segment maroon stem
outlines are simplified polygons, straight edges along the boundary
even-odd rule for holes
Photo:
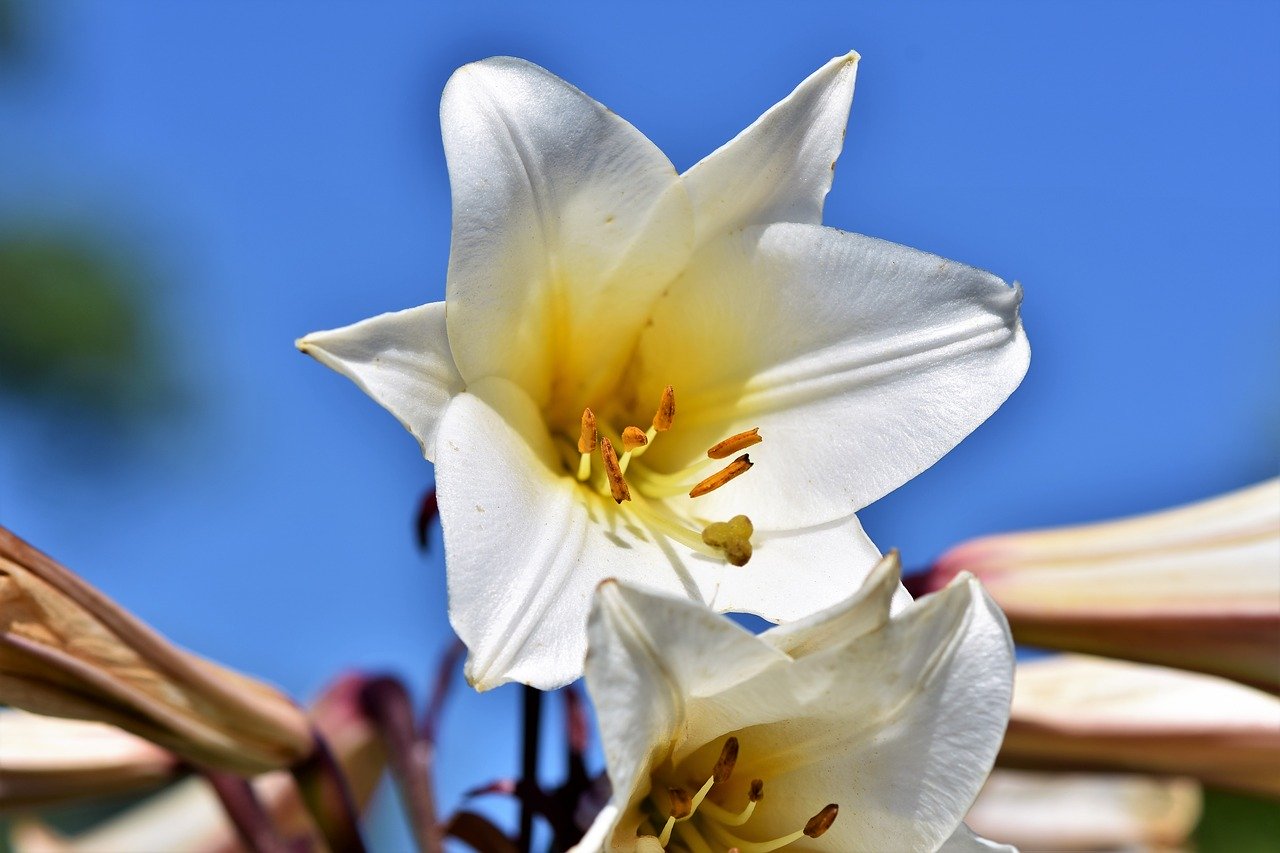
[[[542,693],[538,689],[525,685],[522,694],[522,765],[520,787],[528,791],[538,790],[537,773],[539,750]],[[531,853],[534,812],[529,796],[524,796],[521,800],[518,846],[520,853]]]
[[[271,818],[258,799],[249,781],[243,778],[224,771],[205,770],[202,774],[213,789],[244,847],[252,853],[291,853],[291,847],[280,837]]]
[[[376,727],[386,749],[388,760],[419,849],[423,853],[442,853],[441,833],[437,823],[434,791],[430,770],[433,747],[431,742],[417,736],[411,700],[403,684],[392,677],[383,676],[370,679],[361,690],[361,704],[366,714]]]
[[[365,847],[360,834],[358,813],[344,774],[320,732],[313,729],[315,747],[312,754],[291,769],[308,810],[329,847],[337,853],[365,853]]]

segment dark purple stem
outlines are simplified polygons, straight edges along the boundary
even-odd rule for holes
[[[367,716],[377,728],[387,753],[388,760],[419,849],[423,853],[442,853],[441,835],[437,823],[434,790],[430,770],[432,743],[417,736],[411,700],[403,684],[395,678],[383,676],[370,679],[361,690],[361,704]]]
[[[233,825],[242,844],[252,853],[291,853],[291,848],[278,834],[271,818],[258,799],[251,785],[246,779],[223,771],[205,770],[202,774],[213,789],[225,812]]]
[[[523,713],[521,782],[520,787],[530,790],[538,790],[537,771],[538,766],[542,696],[541,690],[525,685],[523,689],[522,698]],[[534,811],[528,797],[522,797],[521,802],[518,846],[520,853],[531,853],[533,828]]]
[[[365,847],[360,834],[358,813],[344,774],[320,732],[313,729],[314,749],[311,755],[291,769],[308,810],[331,850],[346,853],[364,853]]]

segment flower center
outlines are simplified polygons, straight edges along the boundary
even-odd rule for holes
[[[758,427],[726,438],[707,449],[706,458],[674,473],[659,473],[638,460],[652,446],[660,434],[672,429],[676,417],[674,387],[667,385],[648,429],[626,424],[619,430],[613,425],[599,422],[590,406],[583,410],[576,445],[577,457],[571,461],[570,438],[563,440],[566,468],[574,472],[577,480],[598,494],[610,496],[616,504],[650,526],[695,550],[724,559],[736,566],[746,565],[751,556],[752,522],[743,514],[726,521],[712,521],[696,525],[671,510],[665,500],[683,494],[695,499],[715,491],[750,470],[753,464],[748,453],[738,453],[762,441]],[[736,456],[728,464],[706,477],[707,462]]]
[[[735,850],[739,853],[768,853],[785,847],[803,838],[818,838],[832,826],[838,814],[838,804],[828,804],[810,818],[802,828],[772,839],[752,841],[738,837],[736,828],[748,824],[764,794],[764,780],[753,778],[747,791],[745,804],[739,809],[728,808],[709,797],[732,776],[738,758],[739,741],[731,735],[725,742],[711,774],[692,795],[689,789],[656,784],[645,804],[652,821],[646,826],[655,832],[640,834],[637,851],[659,851],[674,847],[696,853],[711,853],[716,850]]]

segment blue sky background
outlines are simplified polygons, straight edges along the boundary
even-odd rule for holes
[[[594,4],[248,3],[115,3],[26,4],[26,59],[0,70],[0,231],[28,222],[95,231],[145,272],[184,404],[126,438],[100,432],[92,421],[58,425],[0,397],[0,523],[46,549],[180,643],[308,697],[344,666],[394,669],[420,691],[449,635],[439,534],[426,558],[412,544],[413,509],[433,475],[409,434],[348,382],[294,351],[293,340],[303,334],[443,297],[450,210],[437,113],[439,93],[455,66],[493,54],[515,54],[547,66],[630,120],[684,169],[724,142],[830,57],[854,48],[863,55],[846,146],[826,208],[827,224],[916,246],[1022,281],[1033,366],[1008,404],[940,464],[862,514],[872,538],[921,567],[950,545],[979,533],[1135,513],[1207,496],[1275,475],[1280,408],[1280,4],[1262,3],[657,4],[627,15]],[[439,762],[441,801],[450,807],[465,787],[515,772],[518,691],[507,687],[481,697],[461,688],[447,714]]]

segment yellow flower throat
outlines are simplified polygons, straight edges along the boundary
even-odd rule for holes
[[[730,736],[726,741],[710,775],[693,794],[686,787],[662,785],[657,779],[645,804],[649,818],[637,840],[637,853],[658,853],[672,848],[697,853],[715,853],[727,850],[739,853],[771,853],[804,838],[819,838],[834,824],[839,809],[837,804],[828,804],[809,819],[803,827],[777,838],[753,841],[739,837],[737,828],[748,823],[764,795],[764,781],[753,778],[747,791],[747,801],[742,808],[734,810],[714,801],[713,795],[728,782],[734,771],[739,751],[738,738]]]
[[[710,522],[699,531],[661,505],[658,501],[685,493],[691,498],[697,498],[716,490],[750,470],[753,464],[747,453],[741,453],[723,468],[690,485],[692,479],[707,463],[700,461],[681,471],[668,474],[659,473],[635,461],[649,449],[660,434],[671,429],[675,418],[675,398],[673,386],[667,385],[648,430],[629,424],[619,432],[602,427],[590,406],[583,410],[576,447],[578,454],[575,476],[578,481],[602,495],[608,495],[620,506],[624,505],[649,525],[697,551],[721,557],[736,566],[746,565],[752,554],[751,536],[754,531],[750,518],[740,514],[727,521]],[[758,427],[723,439],[707,450],[707,460],[724,460],[762,441]],[[574,468],[567,460],[566,467]]]

